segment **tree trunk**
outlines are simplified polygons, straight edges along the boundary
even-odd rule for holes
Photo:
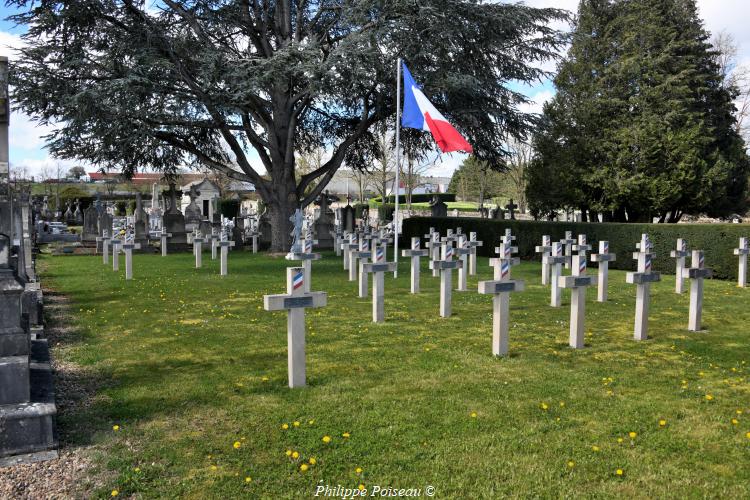
[[[273,199],[265,200],[268,205],[271,222],[271,252],[285,252],[289,251],[291,243],[291,233],[293,229],[293,225],[290,219],[299,206],[299,202],[296,191],[296,184],[293,182],[285,184],[280,184],[274,188]]]

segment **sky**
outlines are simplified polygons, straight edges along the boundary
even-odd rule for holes
[[[59,165],[64,173],[79,162],[55,159],[46,151],[44,136],[49,130],[45,128],[37,126],[31,118],[15,110],[11,115],[10,136],[10,156],[11,168],[25,167],[33,175],[39,176],[43,169],[55,170]],[[712,34],[725,31],[733,35],[739,47],[737,60],[739,65],[750,65],[750,29],[747,29],[747,21],[750,17],[750,0],[698,0],[699,11],[706,27]],[[12,49],[21,45],[20,35],[23,31],[23,27],[17,27],[4,19],[13,12],[3,5],[0,9],[0,55],[6,55],[12,60],[14,56]],[[519,90],[531,99],[532,103],[521,109],[527,112],[540,112],[543,104],[554,96],[554,87],[550,81],[543,81],[531,86],[514,86],[514,90]],[[443,154],[440,161],[431,170],[429,174],[439,176],[450,176],[466,157],[462,153]],[[578,0],[527,0],[523,3],[533,7],[556,7],[574,12],[577,8]],[[554,69],[553,64],[544,69]]]

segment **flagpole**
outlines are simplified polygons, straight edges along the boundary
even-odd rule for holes
[[[395,264],[394,271],[394,278],[398,277],[398,249],[399,227],[399,202],[400,180],[399,176],[400,170],[400,134],[401,82],[401,58],[397,58],[397,74],[396,78],[397,88],[396,123],[395,135],[396,149],[396,166],[395,189],[394,233],[394,260]]]

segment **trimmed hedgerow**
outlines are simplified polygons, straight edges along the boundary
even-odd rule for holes
[[[675,248],[677,238],[686,238],[689,250],[700,249],[705,251],[706,265],[714,270],[714,277],[722,279],[737,279],[738,261],[732,250],[738,246],[740,236],[750,236],[750,225],[742,224],[639,224],[617,223],[589,223],[501,220],[475,218],[435,217],[412,217],[403,222],[403,236],[405,240],[413,236],[424,237],[431,226],[443,234],[449,228],[461,227],[464,233],[477,232],[477,239],[483,242],[483,246],[478,248],[478,253],[485,256],[494,255],[494,251],[506,229],[511,228],[521,259],[541,260],[540,255],[535,253],[535,246],[541,245],[543,235],[550,235],[553,241],[563,238],[566,230],[572,231],[575,239],[579,233],[587,234],[587,241],[592,247],[592,253],[598,252],[598,241],[607,240],[610,244],[610,253],[617,253],[617,260],[609,265],[613,269],[635,270],[636,263],[632,258],[632,253],[636,251],[635,245],[640,239],[642,233],[647,233],[653,244],[656,257],[653,262],[654,270],[670,274],[674,274],[675,264],[669,253]]]
[[[452,202],[456,201],[456,193],[421,193],[419,194],[412,194],[411,201],[413,203],[431,202],[435,196],[436,197],[444,202]],[[373,204],[378,205],[382,204],[382,196],[376,196],[370,200]],[[395,204],[395,195],[389,195],[386,199],[387,204]],[[405,205],[406,203],[406,196],[402,193],[399,197],[400,204]]]

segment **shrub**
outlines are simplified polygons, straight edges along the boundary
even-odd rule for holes
[[[732,250],[738,246],[740,236],[750,236],[750,225],[738,224],[637,224],[615,223],[588,223],[498,220],[476,218],[432,217],[413,217],[403,221],[403,237],[405,241],[414,236],[423,237],[431,226],[443,234],[449,228],[461,227],[464,233],[476,232],[478,240],[483,241],[483,246],[478,248],[478,253],[485,256],[494,255],[494,249],[499,243],[506,228],[510,228],[516,237],[515,244],[519,249],[519,256],[523,259],[541,261],[541,256],[535,252],[535,246],[541,245],[543,235],[550,235],[553,242],[562,239],[566,230],[572,231],[574,239],[580,233],[587,235],[588,244],[592,246],[592,253],[598,252],[598,240],[609,240],[611,253],[617,253],[617,260],[609,264],[612,269],[636,270],[636,261],[632,259],[632,253],[636,251],[635,245],[640,239],[642,233],[647,233],[654,246],[653,270],[674,275],[675,263],[669,252],[675,248],[677,238],[687,239],[689,249],[699,249],[705,251],[706,267],[713,268],[715,277],[723,279],[737,279],[738,261]],[[691,263],[688,257],[686,264]]]

